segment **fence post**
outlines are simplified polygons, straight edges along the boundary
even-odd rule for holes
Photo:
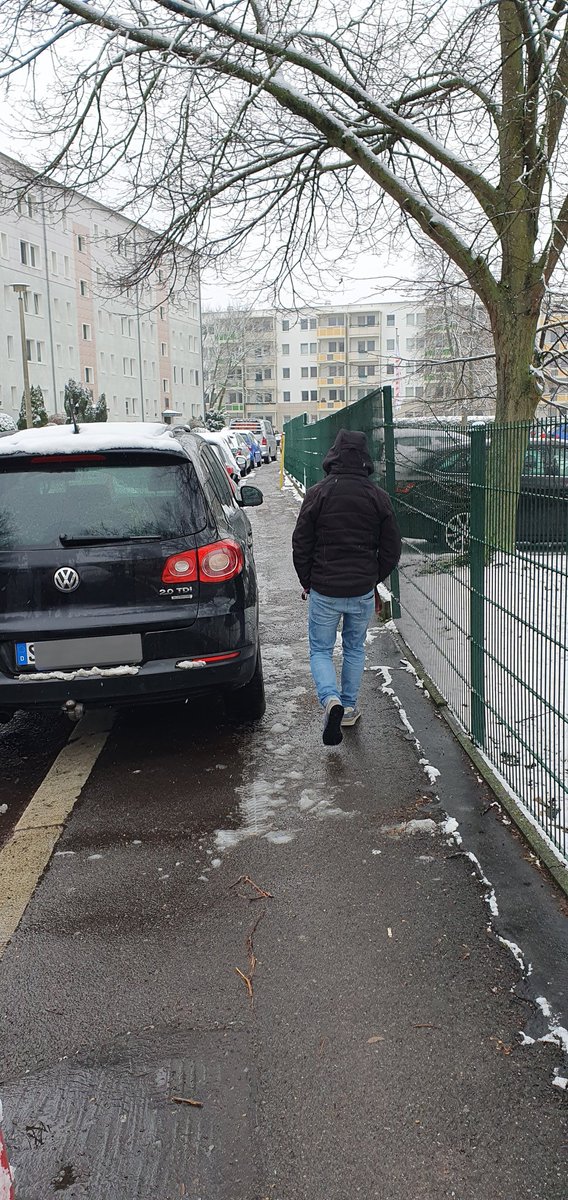
[[[471,732],[474,743],[483,748],[485,743],[485,580],[486,520],[486,426],[473,427],[471,432],[470,481],[470,681],[471,707]]]
[[[382,390],[384,425],[385,469],[385,481],[386,489],[393,502],[393,508],[395,503],[395,455],[392,398],[392,390],[391,386],[384,386]],[[400,581],[398,567],[391,572],[390,580],[392,599],[392,615],[396,620],[401,616],[400,593]]]

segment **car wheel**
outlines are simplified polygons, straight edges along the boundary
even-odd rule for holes
[[[235,721],[248,722],[259,720],[263,716],[266,707],[262,665],[261,652],[259,647],[254,673],[250,681],[244,687],[225,693],[225,708],[228,716]]]
[[[457,512],[447,522],[444,527],[444,540],[446,548],[455,553],[461,554],[465,554],[469,551],[470,537],[470,516],[469,512]]]

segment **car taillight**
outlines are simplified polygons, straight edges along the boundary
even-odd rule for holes
[[[265,437],[263,436],[261,440],[261,445],[266,447],[267,445],[267,441]]]
[[[198,577],[198,572],[197,555],[195,551],[190,551],[171,556],[167,559],[162,572],[162,583],[183,583],[191,581],[196,581]]]
[[[198,560],[199,578],[204,582],[219,582],[229,580],[239,574],[243,567],[244,559],[242,550],[238,543],[229,540],[225,540],[198,549]]]
[[[233,473],[233,469],[230,464],[226,463],[225,466],[226,471],[230,478],[232,478]]]

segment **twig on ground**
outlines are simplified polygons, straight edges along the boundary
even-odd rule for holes
[[[229,885],[229,890],[237,887],[241,884],[245,884],[250,886],[257,892],[259,897],[264,898],[273,898],[273,894],[258,885],[247,875],[242,875],[233,884]]]
[[[193,1099],[175,1096],[170,1097],[172,1103],[183,1104],[193,1107],[198,1108],[203,1108],[203,1103],[199,1101]]]

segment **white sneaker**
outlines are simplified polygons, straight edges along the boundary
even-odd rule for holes
[[[361,717],[361,713],[359,709],[351,706],[347,706],[344,711],[344,715],[341,723],[342,727],[349,727],[354,726]]]

